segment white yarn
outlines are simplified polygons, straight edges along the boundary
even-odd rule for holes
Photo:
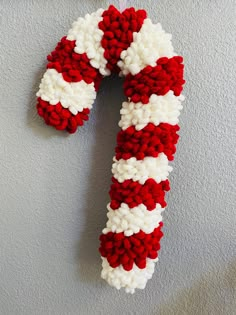
[[[152,178],[158,183],[167,179],[168,175],[172,171],[172,167],[168,165],[168,158],[164,153],[160,153],[157,158],[153,157],[146,157],[142,160],[137,160],[134,156],[126,160],[122,159],[118,160],[114,157],[112,167],[112,172],[115,178],[121,183],[126,180],[131,179],[134,181],[138,181],[142,186],[148,178]]]
[[[101,277],[106,280],[109,284],[117,289],[125,288],[125,292],[133,294],[136,288],[140,289],[144,289],[148,280],[152,277],[154,270],[155,264],[158,260],[158,258],[152,259],[147,258],[146,268],[140,269],[134,264],[132,270],[128,271],[124,270],[121,265],[113,269],[109,264],[106,258],[102,258],[102,268]]]
[[[175,55],[171,41],[172,35],[165,32],[162,28],[161,23],[153,24],[149,18],[146,18],[139,32],[133,32],[133,41],[128,49],[122,52],[120,58],[121,59],[117,64],[121,70],[121,74],[126,75],[130,73],[134,75],[140,72],[144,68],[148,65],[152,66],[156,66],[156,60],[161,57],[172,57]]]
[[[117,64],[121,70],[120,75],[137,74],[148,65],[155,66],[158,58],[163,57],[171,57],[175,55],[171,41],[171,35],[166,33],[159,23],[154,25],[148,17],[144,22],[139,32],[133,32],[133,41],[127,49],[123,51]],[[128,101],[122,103],[120,127],[124,130],[133,125],[136,130],[141,130],[150,122],[157,126],[161,123],[177,124],[182,107],[181,103],[184,99],[183,95],[176,97],[171,90],[165,96],[150,95],[149,104],[135,103]],[[43,76],[37,96],[53,105],[60,103],[74,115],[86,108],[91,109],[96,96],[94,83],[88,84],[84,81],[76,82],[68,82],[64,80],[62,74],[53,69],[48,69]],[[86,53],[92,67],[96,68],[104,76],[110,75],[111,71],[107,67],[107,61],[104,57],[105,50],[101,44],[104,33],[98,26],[99,22],[103,20],[103,8],[76,20],[67,34],[67,40],[75,40],[75,46],[74,51],[79,54]],[[126,203],[121,203],[120,207],[114,211],[108,203],[107,224],[103,231],[103,235],[109,232],[118,233],[123,232],[127,238],[141,230],[147,234],[152,233],[162,220],[161,214],[164,209],[159,203],[154,210],[149,211],[143,203],[131,209]],[[146,157],[142,160],[137,160],[134,156],[126,160],[113,158],[112,172],[114,177],[121,183],[128,179],[139,182],[142,186],[151,177],[158,183],[167,179],[172,167],[168,165],[168,158],[164,153],[160,153],[157,158],[151,157]],[[155,263],[158,259],[146,259],[146,267],[142,270],[134,264],[132,270],[126,272],[122,265],[112,269],[106,258],[102,257],[102,268],[101,277],[107,281],[110,285],[118,289],[123,288],[129,293],[134,293],[136,288],[144,289],[148,280],[152,277],[154,271]],[[126,0],[120,0],[121,11]]]
[[[104,11],[103,9],[100,9],[95,12],[91,14],[86,14],[84,18],[79,17],[77,21],[73,23],[72,28],[69,30],[67,38],[69,40],[76,40],[76,46],[74,50],[76,53],[81,54],[86,53],[89,59],[90,59],[90,63],[94,68],[99,69],[100,73],[105,76],[110,75],[110,70],[106,68],[107,61],[103,55],[105,51],[101,44],[101,42],[104,32],[98,27],[98,23],[103,20],[102,15]]]
[[[137,233],[141,230],[147,234],[149,234],[153,232],[155,228],[159,226],[159,224],[162,220],[161,212],[165,209],[161,208],[161,204],[157,204],[155,209],[150,211],[146,209],[148,208],[143,204],[138,205],[137,207],[131,208],[126,204],[122,203],[118,209],[113,210],[108,203],[107,207],[108,211],[107,216],[109,220],[108,220],[106,224],[106,228],[103,229],[102,233],[106,234],[111,231],[111,232],[116,233],[124,232],[124,236],[130,236]]]
[[[119,126],[124,130],[133,125],[135,126],[136,130],[140,130],[144,128],[148,123],[152,123],[157,126],[161,123],[168,123],[172,125],[178,124],[178,118],[180,114],[180,110],[184,107],[180,104],[184,99],[184,95],[176,96],[173,93],[173,91],[169,91],[165,96],[159,96],[152,94],[147,105],[140,102],[136,103],[130,102],[123,102],[122,107],[120,111],[121,115],[121,119],[119,122]]]
[[[42,100],[47,101],[52,105],[55,105],[60,102],[63,107],[69,109],[71,113],[75,115],[79,112],[82,112],[85,107],[91,109],[93,104],[96,97],[96,92],[94,87],[94,83],[88,84],[82,80],[79,82],[72,82],[70,83],[64,80],[62,74],[57,72],[55,69],[47,69],[42,79],[40,84],[40,88],[36,95],[42,98]]]

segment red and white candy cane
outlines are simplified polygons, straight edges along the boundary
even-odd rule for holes
[[[182,108],[181,101],[185,98],[181,95],[183,82],[183,58],[176,55],[171,44],[171,35],[164,32],[160,24],[153,24],[144,10],[126,9],[121,13],[113,5],[106,10],[101,9],[75,21],[67,36],[62,38],[55,49],[48,57],[47,69],[40,84],[37,107],[39,115],[43,117],[46,123],[60,130],[66,130],[72,134],[87,119],[102,78],[113,73],[125,76],[124,92],[128,100],[122,104],[120,125],[121,129],[117,137],[117,145],[112,167],[112,183],[109,194],[111,199],[108,205],[108,221],[100,237],[101,244],[99,250],[102,257],[102,276],[110,285],[119,289],[123,286],[127,292],[133,293],[136,288],[143,289],[152,276],[160,247],[160,240],[162,236],[162,212],[166,206],[165,193],[169,188],[168,174],[172,169],[167,163],[173,159],[178,139],[178,117]]]

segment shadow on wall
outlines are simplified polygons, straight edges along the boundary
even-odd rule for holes
[[[154,315],[236,315],[236,261],[234,261],[223,270],[215,270],[210,272],[202,278],[192,287],[183,291],[176,296],[173,301],[170,301],[164,305],[156,307],[158,309],[151,314]]]
[[[123,91],[123,79],[112,74],[110,77],[104,79],[98,92],[96,100],[92,110],[89,116],[89,121],[83,126],[77,129],[77,134],[80,128],[86,134],[88,131],[94,135],[94,145],[91,150],[92,162],[90,168],[90,173],[85,181],[89,183],[84,198],[85,202],[85,206],[83,210],[83,217],[85,217],[85,224],[83,230],[77,239],[79,239],[75,253],[75,262],[78,266],[78,275],[81,281],[95,285],[103,285],[104,281],[100,278],[102,261],[98,249],[100,244],[99,237],[107,221],[107,211],[106,206],[109,201],[109,195],[108,193],[111,182],[111,167],[116,141],[116,136],[119,130],[118,123],[120,119],[120,111],[121,105],[125,98]],[[26,115],[28,128],[29,126],[36,136],[46,140],[53,137],[69,137],[70,135],[65,131],[58,131],[50,126],[47,126],[42,118],[38,115],[36,107],[37,100],[36,93],[39,88],[40,81],[45,71],[45,64],[36,74],[32,86],[28,110]],[[82,180],[78,177],[78,181]]]
[[[93,283],[93,285],[104,286],[104,281],[100,278],[102,261],[98,249],[100,245],[99,237],[106,224],[107,218],[107,211],[106,206],[109,201],[109,196],[108,192],[110,187],[112,174],[111,171],[112,160],[116,143],[116,136],[119,130],[118,123],[120,119],[120,110],[122,102],[126,99],[123,93],[123,83],[122,79],[112,74],[111,77],[104,78],[98,93],[93,113],[95,114],[95,124],[93,133],[95,138],[94,146],[91,153],[93,158],[88,177],[88,181],[89,185],[86,189],[84,214],[85,214],[85,223],[83,231],[79,238],[77,253],[78,270],[80,279],[84,282],[89,283]]]

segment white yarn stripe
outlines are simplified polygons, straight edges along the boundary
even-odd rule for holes
[[[138,181],[142,186],[148,178],[152,178],[158,183],[167,179],[168,175],[172,171],[172,167],[168,165],[168,158],[164,153],[160,153],[157,158],[153,157],[146,157],[142,160],[138,160],[134,157],[126,160],[122,159],[118,160],[114,157],[113,159],[114,163],[112,165],[112,172],[114,177],[121,183],[128,179],[132,179],[134,181]]]
[[[152,66],[156,66],[156,60],[161,57],[172,57],[175,55],[171,41],[172,35],[165,32],[162,28],[161,23],[153,24],[151,20],[148,17],[144,22],[139,32],[133,32],[133,41],[128,49],[122,52],[120,58],[121,60],[117,63],[121,70],[121,74],[126,75],[130,73],[134,75],[140,72],[144,68],[148,65]]]
[[[140,102],[136,103],[130,102],[123,102],[122,107],[120,111],[121,115],[121,119],[119,122],[119,126],[124,130],[133,125],[136,130],[140,130],[144,128],[148,123],[152,123],[157,126],[161,123],[168,123],[175,126],[179,122],[178,118],[180,114],[180,110],[184,107],[180,104],[184,99],[184,95],[176,96],[173,93],[173,91],[169,91],[168,93],[163,96],[159,96],[152,94],[147,105]]]
[[[108,284],[118,289],[125,288],[125,292],[133,294],[135,291],[135,289],[144,289],[148,280],[152,278],[155,266],[155,262],[157,262],[158,258],[154,260],[147,258],[146,268],[140,270],[135,264],[132,269],[133,270],[128,271],[124,270],[122,266],[118,266],[117,268],[112,268],[109,264],[106,258],[102,258],[102,268],[101,277],[108,282]]]
[[[91,109],[93,104],[96,97],[96,92],[94,87],[94,83],[88,84],[84,81],[77,82],[73,82],[69,83],[64,80],[62,74],[57,72],[55,69],[47,69],[42,79],[40,84],[40,88],[36,95],[41,98],[45,101],[48,101],[51,105],[55,105],[60,102],[63,107],[69,109],[71,113],[75,115],[79,112],[82,112],[85,107]]]
[[[104,49],[101,44],[101,42],[104,32],[98,27],[98,23],[103,20],[102,15],[104,11],[103,9],[100,9],[95,12],[91,14],[86,14],[84,18],[80,17],[77,21],[73,23],[72,27],[69,31],[67,38],[69,40],[76,40],[76,46],[74,50],[76,53],[81,54],[86,53],[89,59],[90,59],[90,63],[94,68],[98,69],[101,74],[106,76],[111,74],[110,70],[106,68],[107,61],[104,57]]]
[[[161,214],[164,209],[157,203],[156,208],[151,211],[147,210],[147,207],[143,204],[138,205],[137,207],[131,208],[126,204],[122,203],[119,209],[113,210],[108,203],[107,207],[108,211],[107,216],[109,220],[107,221],[106,226],[103,230],[103,234],[107,234],[109,232],[117,233],[124,232],[124,236],[130,236],[137,233],[141,230],[147,234],[149,234],[153,232],[155,228],[159,226],[159,224],[162,220],[162,216]]]

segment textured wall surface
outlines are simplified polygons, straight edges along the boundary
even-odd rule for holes
[[[236,0],[175,0],[129,1],[133,6],[146,8],[153,21],[160,22],[165,30],[173,34],[173,43],[176,51],[184,56],[187,82],[184,93],[187,96],[180,120],[181,134],[170,179],[172,188],[167,197],[168,207],[164,215],[165,228],[160,259],[153,277],[144,291],[138,290],[133,296],[111,288],[100,278],[101,260],[97,249],[99,245],[98,238],[105,224],[113,154],[121,104],[124,98],[120,79],[105,79],[88,123],[75,134],[70,136],[56,131],[45,125],[36,115],[35,106],[37,89],[46,64],[45,57],[68,30],[74,20],[101,7],[106,8],[108,1],[88,0],[34,0],[0,0],[0,96],[0,265],[0,315],[31,315],[108,314],[189,315],[194,314],[231,315],[236,314],[236,274],[235,163],[236,145],[235,119],[236,115],[235,54]]]

